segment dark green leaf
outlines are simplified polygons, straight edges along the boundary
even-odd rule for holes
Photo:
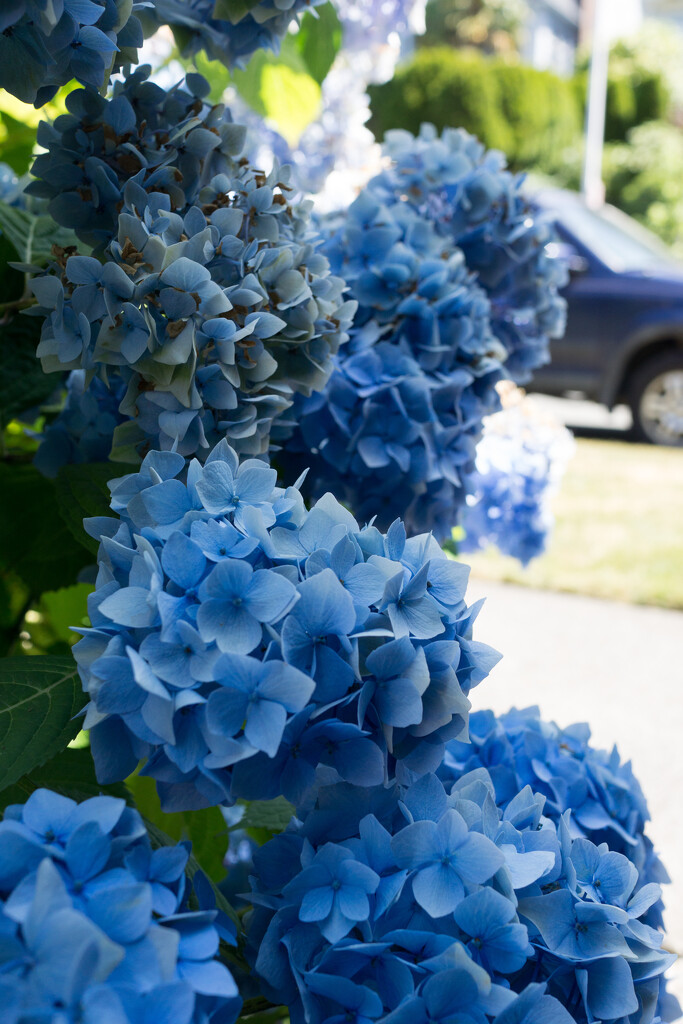
[[[41,365],[36,356],[36,348],[40,338],[41,321],[18,314],[12,316],[6,324],[0,323],[0,429],[4,428],[12,419],[34,406],[45,401],[58,384],[59,378],[43,372]]]
[[[60,469],[56,481],[56,493],[59,512],[64,522],[73,535],[85,548],[94,553],[98,551],[98,542],[86,534],[83,528],[83,519],[88,517],[113,516],[110,506],[110,495],[108,482],[129,472],[135,472],[139,467],[105,463],[92,463],[80,465],[69,465]]]
[[[6,132],[6,138],[0,147],[0,161],[10,165],[17,175],[22,176],[28,171],[36,141],[36,128],[9,115],[6,111],[1,111],[0,116],[0,121]]]
[[[81,718],[76,718],[86,702],[73,658],[37,656],[0,659],[0,790],[8,787],[64,749],[80,730]]]
[[[253,8],[257,6],[260,0],[216,0],[213,12],[213,17],[217,19],[229,21],[233,25],[242,20]]]
[[[41,476],[32,465],[0,463],[0,492],[4,498],[0,505],[0,572],[15,573],[26,583],[33,595],[75,584],[79,570],[93,560],[69,531],[58,513],[55,484]]]
[[[341,46],[342,38],[342,26],[333,4],[329,2],[315,9],[315,13],[309,11],[303,17],[298,33],[289,37],[287,41],[291,40],[301,56],[310,75],[321,85],[328,73]]]
[[[64,247],[78,245],[78,240],[74,233],[68,229],[59,227],[49,215],[45,214],[37,216],[25,210],[18,209],[0,200],[0,229],[7,237],[16,250],[21,263],[36,266],[45,266],[52,257],[52,248],[54,244]]]
[[[286,1022],[289,1018],[289,1009],[285,1006],[279,1006],[277,1007],[269,1006],[254,1013],[251,1008],[252,1005],[260,1005],[266,1001],[258,999],[245,1000],[240,1015],[240,1020],[246,1024],[276,1024],[281,1021]]]
[[[193,854],[209,878],[216,883],[222,880],[226,874],[223,861],[228,845],[227,828],[220,811],[215,807],[194,811],[182,811],[169,814],[162,812],[154,781],[149,777],[137,775],[130,778],[127,783],[135,799],[136,805],[144,817],[156,825],[175,842],[185,839],[192,841]]]
[[[245,813],[236,827],[242,829],[253,830],[264,830],[273,835],[284,831],[295,812],[295,808],[283,797],[281,796],[269,801],[255,801],[247,803]]]
[[[99,784],[96,777],[90,749],[86,747],[77,749],[65,749],[43,765],[35,769],[5,789],[0,794],[0,810],[11,804],[25,802],[34,790],[43,787],[48,788],[77,801],[85,800],[103,793],[125,799],[131,804],[133,799],[123,783],[104,786]]]
[[[22,297],[24,290],[24,275],[10,267],[9,263],[18,261],[19,257],[17,251],[5,235],[0,234],[0,303],[15,301]]]
[[[30,592],[27,586],[16,574],[0,572],[0,658],[15,653],[15,648],[18,644],[23,619],[30,605]]]

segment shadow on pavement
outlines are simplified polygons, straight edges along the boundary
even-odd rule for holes
[[[587,426],[574,426],[567,422],[567,428],[575,437],[580,438],[625,442],[634,442],[634,438],[630,430]]]

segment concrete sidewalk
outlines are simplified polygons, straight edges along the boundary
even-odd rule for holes
[[[470,696],[474,709],[490,707],[499,713],[515,706],[539,705],[542,716],[565,726],[581,720],[590,723],[594,745],[609,749],[616,743],[623,760],[630,759],[648,800],[652,819],[647,829],[673,880],[663,893],[667,909],[667,946],[683,956],[683,612],[631,605],[472,579],[468,591],[468,602],[484,596],[488,599],[475,625],[475,638],[495,646],[504,656],[491,675]],[[672,988],[683,1005],[683,962],[671,971]]]

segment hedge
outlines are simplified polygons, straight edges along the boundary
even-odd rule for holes
[[[387,129],[400,127],[416,132],[423,121],[433,122],[439,129],[448,126],[462,127],[477,135],[486,146],[504,151],[512,169],[528,169],[531,165],[551,173],[562,162],[562,150],[576,143],[581,131],[581,114],[579,98],[573,83],[552,73],[486,56],[475,50],[462,50],[440,47],[420,50],[410,62],[399,67],[392,81],[370,88],[372,116],[369,126],[380,141]]]

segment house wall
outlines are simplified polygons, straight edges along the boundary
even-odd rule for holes
[[[580,5],[578,0],[528,0],[530,15],[525,30],[525,37],[521,55],[534,66],[541,69],[551,69],[562,75],[570,75],[574,68],[574,59],[579,36]]]

